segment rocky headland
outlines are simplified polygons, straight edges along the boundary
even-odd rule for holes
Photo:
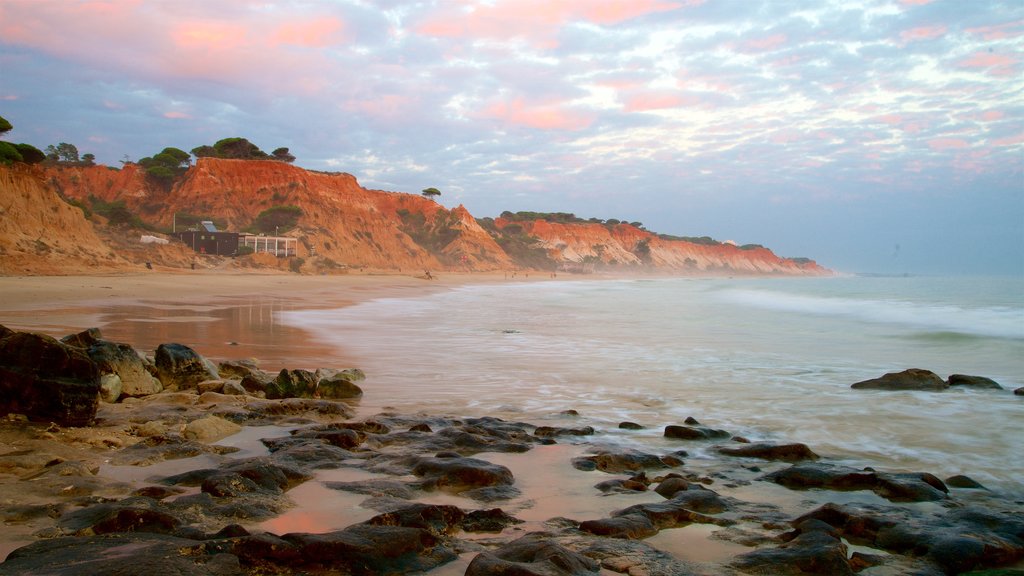
[[[541,425],[477,415],[380,414],[356,419],[363,372],[353,368],[264,372],[252,361],[211,361],[186,346],[167,342],[147,356],[92,329],[61,338],[0,328],[0,495],[6,550],[18,546],[0,566],[3,575],[56,574],[159,574],[520,574],[524,575],[849,574],[958,574],[1014,566],[1024,559],[1023,496],[990,490],[965,475],[941,479],[931,473],[877,470],[835,461],[808,445],[746,439],[691,418],[681,422],[622,422],[616,433],[660,427],[672,449],[646,451],[621,448],[582,414],[567,412]],[[531,506],[529,475],[547,475],[566,483],[582,480],[592,487],[593,512],[524,521]],[[314,483],[328,492],[354,498],[360,511],[335,519],[335,529],[273,532],[265,526],[298,506],[325,507],[326,501],[302,502],[291,496]],[[711,534],[691,545],[723,549],[713,560],[693,561],[690,552],[670,546],[699,527]],[[545,471],[546,458],[512,466],[517,455],[556,454],[555,472]],[[228,441],[255,432],[253,446]],[[350,480],[330,480],[332,472],[352,470]],[[697,448],[716,457],[692,458]],[[912,375],[937,385],[926,373]],[[984,574],[1020,573],[1009,569]]]
[[[162,270],[220,269],[241,270],[259,269],[308,274],[339,274],[366,270],[423,274],[423,270],[471,272],[530,270],[565,273],[763,275],[825,275],[831,273],[808,258],[783,258],[758,245],[741,246],[709,239],[680,239],[645,230],[639,222],[601,221],[551,222],[542,215],[512,220],[507,217],[477,219],[461,205],[450,209],[423,195],[365,189],[351,174],[311,171],[277,161],[200,158],[171,186],[155,183],[138,164],[127,163],[121,168],[102,166],[0,166],[0,275],[83,274],[137,271],[146,265]],[[228,231],[250,230],[261,214],[279,209],[298,215],[295,221],[269,232],[297,239],[297,255],[279,259],[264,253],[227,256],[199,255],[170,236],[171,231],[209,219]],[[141,243],[143,236],[172,242]]]

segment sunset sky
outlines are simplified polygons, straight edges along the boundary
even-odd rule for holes
[[[464,204],[476,217],[497,216],[502,210],[563,211],[586,217],[639,221],[652,231],[766,245],[782,256],[806,256],[844,272],[1024,274],[1024,0],[520,0],[150,1],[0,0],[0,114],[16,127],[4,139],[38,146],[67,142],[115,167],[172,146],[186,150],[230,136],[243,136],[267,151],[288,146],[301,167],[351,173],[367,188],[412,192],[436,186],[446,207]]]

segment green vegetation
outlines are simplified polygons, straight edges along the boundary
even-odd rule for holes
[[[702,245],[706,245],[715,246],[720,245],[723,243],[707,236],[697,237],[677,236],[666,234],[656,234],[660,239],[672,241],[682,241]]]
[[[396,212],[402,222],[401,230],[408,235],[419,245],[439,256],[444,248],[461,235],[461,230],[456,227],[459,222],[458,217],[442,208],[438,208],[430,222],[424,213],[410,211],[406,209],[401,209]]]
[[[36,164],[42,162],[45,158],[45,154],[40,150],[29,144],[22,143],[18,144],[8,142],[0,141],[0,164],[4,164],[9,165],[16,162],[31,164]],[[0,136],[13,129],[13,125],[3,117],[0,117]]]
[[[300,257],[294,257],[289,260],[289,268],[292,272],[296,273],[300,273],[302,265],[305,263],[305,259]]]
[[[125,204],[124,200],[117,200],[109,202],[91,195],[88,198],[93,213],[100,215],[108,220],[109,225],[116,226],[122,226],[143,229],[151,229],[151,226],[145,223],[136,215],[129,210]]]
[[[275,160],[290,163],[296,159],[290,152],[288,148],[283,147],[275,149],[272,154],[265,153],[256,145],[241,137],[223,138],[212,145],[203,145],[192,149],[191,153],[198,158],[209,157],[227,159],[256,160]]]
[[[263,211],[257,216],[250,229],[256,232],[267,234],[277,234],[284,232],[293,228],[297,225],[299,217],[303,215],[302,209],[297,206],[291,205],[286,205],[282,206],[274,206]]]
[[[489,233],[498,245],[520,266],[542,270],[557,270],[558,263],[551,259],[546,249],[539,245],[538,239],[525,233],[523,227],[518,224],[508,224],[503,228],[498,228],[493,218],[482,218],[477,220],[478,224]],[[503,212],[502,218],[508,219]]]
[[[146,169],[147,175],[160,184],[169,188],[174,182],[185,174],[190,166],[190,155],[179,148],[168,147],[152,157],[146,157],[139,160],[138,164]]]
[[[433,187],[428,187],[430,188],[423,189],[421,193],[424,197],[431,198],[433,199],[442,194],[438,189]]]
[[[741,246],[739,246],[739,249],[744,250],[751,250],[760,249],[764,248],[764,246],[759,244],[745,244]]]

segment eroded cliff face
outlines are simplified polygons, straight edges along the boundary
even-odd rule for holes
[[[104,271],[122,268],[128,263],[116,254],[96,232],[80,208],[75,207],[62,200],[53,188],[46,184],[44,171],[38,167],[16,164],[10,167],[0,166],[0,274],[10,275],[27,274],[64,274],[87,271]]]
[[[537,237],[551,258],[559,262],[562,268],[571,270],[579,268],[585,271],[598,268],[627,270],[631,268],[683,273],[715,273],[821,275],[830,272],[811,260],[781,258],[766,248],[743,249],[728,243],[710,245],[678,240],[668,240],[628,224],[607,225],[598,223],[557,223],[540,220],[529,222],[513,222],[500,218],[494,222],[500,229],[512,224],[519,224],[526,235]]]
[[[222,222],[229,231],[248,230],[262,211],[279,206],[297,206],[303,211],[296,228],[280,233],[298,238],[303,272],[324,272],[356,268],[409,271],[442,270],[481,271],[536,267],[583,272],[603,270],[625,272],[786,274],[815,275],[829,272],[811,261],[780,258],[765,248],[745,250],[729,244],[709,245],[666,239],[627,224],[611,226],[597,223],[510,222],[498,217],[493,226],[499,231],[514,223],[522,227],[522,234],[509,244],[507,236],[500,245],[462,205],[450,210],[421,195],[365,189],[351,174],[310,171],[281,162],[201,158],[170,190],[148,181],[141,167],[129,163],[120,171],[101,166],[46,169],[45,181],[65,195],[86,202],[90,195],[108,202],[123,200],[130,210],[145,221],[170,231],[178,213]],[[501,248],[513,245],[544,250],[540,262],[534,249],[529,257]],[[257,259],[239,265],[275,266]]]

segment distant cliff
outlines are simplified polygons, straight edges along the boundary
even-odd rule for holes
[[[277,207],[294,206],[302,210],[295,226],[280,230],[280,234],[298,238],[300,265],[290,267],[305,272],[327,272],[358,268],[407,271],[438,270],[478,271],[528,269],[576,272],[614,271],[677,274],[782,274],[813,275],[829,273],[811,260],[781,258],[761,246],[746,249],[727,244],[705,244],[666,237],[624,223],[552,222],[541,219],[512,221],[506,218],[476,220],[462,205],[450,210],[421,195],[365,189],[350,174],[317,172],[274,161],[201,158],[169,189],[146,178],[145,172],[132,163],[119,170],[102,166],[48,168],[35,175],[35,181],[57,199],[62,196],[86,207],[100,203],[121,203],[138,220],[164,232],[202,218],[216,221],[227,230],[249,230],[263,211]],[[278,261],[239,257],[240,265],[283,266]],[[187,257],[164,258],[166,265],[186,265]],[[90,229],[82,216],[81,229]],[[49,233],[62,234],[60,225]],[[62,202],[64,208],[82,212]]]

